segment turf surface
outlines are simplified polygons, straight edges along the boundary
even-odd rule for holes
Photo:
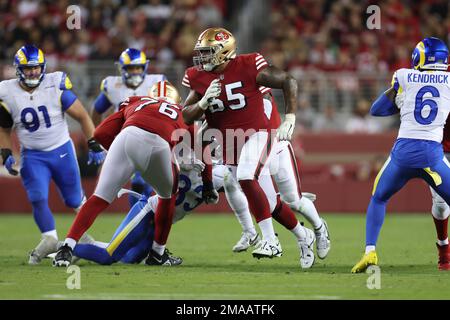
[[[68,290],[65,283],[69,276],[63,268],[52,268],[48,258],[39,266],[27,266],[27,253],[39,242],[39,234],[30,215],[0,215],[0,299],[254,299],[450,299],[450,272],[438,272],[437,267],[437,251],[435,247],[435,233],[430,215],[387,215],[377,251],[381,268],[381,289],[368,289],[366,284],[369,274],[350,274],[351,267],[358,261],[363,252],[365,220],[363,215],[325,215],[331,232],[332,248],[326,260],[317,260],[312,269],[304,271],[299,267],[297,246],[291,234],[276,225],[284,251],[283,257],[277,259],[257,260],[251,257],[250,252],[237,254],[231,252],[231,248],[240,236],[240,229],[232,214],[218,214],[214,215],[192,215],[173,227],[169,242],[169,249],[184,258],[183,266],[176,267],[151,267],[143,265],[126,265],[100,266],[84,261],[80,262],[81,272],[81,290]],[[99,217],[90,232],[97,240],[108,241],[123,217],[119,215],[104,215]],[[64,235],[73,219],[71,215],[56,215],[60,237]]]

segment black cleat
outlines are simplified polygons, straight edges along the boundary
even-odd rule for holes
[[[57,252],[55,257],[53,261],[53,266],[56,267],[67,267],[71,264],[72,258],[72,249],[67,245],[63,245]]]
[[[174,256],[171,253],[168,249],[165,249],[163,255],[158,255],[155,251],[151,250],[146,260],[145,259],[145,264],[150,265],[156,265],[173,266],[182,264],[183,261],[182,258]]]

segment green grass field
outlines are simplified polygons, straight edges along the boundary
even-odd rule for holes
[[[430,215],[387,215],[378,248],[381,270],[381,289],[368,289],[366,284],[369,274],[350,274],[351,268],[363,253],[365,220],[363,215],[325,215],[331,231],[332,248],[326,260],[317,260],[312,269],[304,271],[299,267],[297,246],[292,235],[276,225],[284,251],[283,257],[277,259],[255,260],[249,252],[236,254],[230,250],[240,235],[240,229],[232,214],[193,215],[173,227],[168,248],[185,259],[183,265],[178,267],[151,267],[143,265],[126,265],[100,266],[84,261],[80,262],[81,272],[81,289],[68,290],[65,283],[69,276],[64,269],[51,267],[51,262],[48,258],[39,266],[27,266],[27,253],[39,242],[39,234],[30,215],[0,215],[0,299],[258,299],[450,299],[450,272],[438,272],[437,267],[437,256],[433,223]],[[104,215],[99,217],[90,232],[97,240],[108,241],[121,219],[122,215]],[[74,217],[67,215],[57,215],[57,227],[62,238]]]

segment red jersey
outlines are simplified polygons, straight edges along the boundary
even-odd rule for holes
[[[212,80],[219,78],[222,86],[222,91],[220,96],[211,103],[210,107],[206,110],[205,115],[209,127],[219,129],[225,137],[225,129],[242,129],[245,131],[249,129],[259,130],[268,128],[268,118],[264,115],[263,98],[265,93],[270,92],[270,88],[262,87],[256,83],[256,77],[260,71],[266,68],[268,64],[262,55],[256,53],[239,55],[230,61],[224,70],[220,73],[201,71],[194,67],[188,68],[183,79],[182,84],[195,91],[203,97]]]
[[[443,143],[443,149],[445,153],[450,153],[450,114],[449,117],[448,116],[447,121],[444,127],[442,145]]]
[[[184,123],[181,111],[182,107],[176,104],[172,104],[163,99],[157,99],[145,96],[137,96],[129,98],[119,106],[119,110],[105,119],[95,130],[94,137],[102,146],[108,149],[116,136],[123,128],[130,126],[135,126],[158,135],[165,140],[173,147],[178,141],[172,140],[172,133],[177,129],[183,129],[188,130],[188,128]]]

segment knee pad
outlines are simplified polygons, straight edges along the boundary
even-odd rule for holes
[[[438,195],[436,194],[433,198],[432,213],[433,217],[439,220],[444,220],[449,217],[450,213],[450,208],[446,202]]]

